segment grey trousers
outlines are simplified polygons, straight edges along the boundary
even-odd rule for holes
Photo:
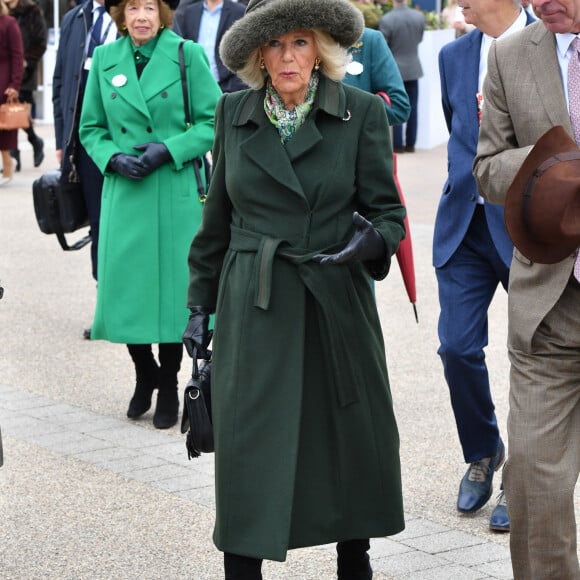
[[[508,425],[508,457],[503,477],[510,518],[510,547],[515,580],[580,580],[574,507],[574,489],[580,473],[580,284],[572,278],[559,300],[539,326],[533,338],[531,352],[524,352],[509,348],[509,356],[511,365]]]

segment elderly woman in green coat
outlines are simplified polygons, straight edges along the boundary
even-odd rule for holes
[[[97,302],[91,337],[127,344],[136,372],[136,387],[127,412],[128,417],[137,418],[150,409],[154,389],[158,388],[157,403],[153,419],[154,426],[163,430],[177,423],[179,403],[177,384],[183,349],[181,337],[188,313],[185,304],[188,283],[187,260],[188,248],[201,220],[202,207],[192,169],[192,160],[205,154],[212,145],[215,107],[221,92],[211,73],[203,48],[189,41],[183,47],[191,126],[186,126],[179,60],[180,38],[169,29],[178,0],[106,0],[105,4],[123,37],[117,41],[97,48],[86,68],[90,67],[80,122],[80,137],[84,147],[104,175],[104,182],[100,223]],[[158,363],[153,354],[152,343],[159,343]]]
[[[215,441],[216,505],[215,545],[224,553],[225,578],[260,580],[262,559],[285,560],[288,549],[337,542],[339,579],[370,579],[369,538],[394,534],[404,529],[398,435],[390,391],[382,332],[369,277],[383,280],[404,233],[404,210],[395,187],[387,116],[381,98],[340,83],[348,61],[347,48],[363,34],[362,14],[346,0],[250,0],[246,13],[225,35],[219,48],[223,62],[253,89],[223,96],[216,111],[216,134],[213,151],[214,171],[200,229],[193,240],[189,254],[190,278],[188,305],[192,313],[183,338],[189,353],[202,359],[207,354],[209,314],[215,312],[212,377],[212,409]]]

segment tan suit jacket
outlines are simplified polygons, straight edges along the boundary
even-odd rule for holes
[[[540,136],[555,125],[561,125],[573,136],[573,132],[566,104],[557,56],[555,36],[545,28],[542,22],[537,22],[518,33],[492,44],[489,55],[488,71],[484,87],[484,108],[477,153],[474,163],[474,173],[481,196],[493,203],[503,204],[507,190],[524,159]],[[555,265],[544,265],[531,262],[515,249],[510,273],[509,296],[509,346],[528,353],[531,349],[531,340],[539,324],[556,303],[570,279],[574,265],[575,253]]]

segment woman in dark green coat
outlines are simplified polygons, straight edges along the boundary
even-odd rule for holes
[[[202,209],[190,161],[207,153],[213,140],[215,107],[221,92],[211,73],[203,48],[189,41],[183,47],[192,126],[186,126],[179,60],[180,38],[169,29],[178,0],[106,0],[105,5],[124,37],[94,50],[81,114],[80,137],[85,148],[104,175],[104,182],[100,223],[97,302],[91,337],[127,344],[136,370],[136,387],[127,412],[129,418],[138,418],[150,408],[153,390],[158,387],[157,403],[153,419],[154,426],[163,430],[177,423],[179,402],[177,388],[177,378],[182,356],[181,334],[187,321],[187,310],[184,306],[188,283],[187,260],[188,248],[201,220]],[[159,343],[159,363],[154,359],[151,343]]]
[[[390,394],[382,332],[369,277],[383,280],[404,233],[404,212],[394,182],[388,122],[381,98],[342,84],[348,48],[363,33],[362,15],[346,0],[250,0],[246,14],[225,35],[220,48],[223,62],[254,89],[223,96],[216,111],[216,135],[213,152],[214,172],[201,226],[190,248],[189,322],[183,337],[189,353],[202,358],[208,343],[208,314],[216,312],[213,340],[212,397],[216,452],[216,523],[213,541],[225,554],[226,578],[261,579],[261,559],[285,560],[288,549],[338,542],[338,575],[342,579],[372,578],[368,556],[369,538],[395,534],[404,528],[399,459],[399,438]]]

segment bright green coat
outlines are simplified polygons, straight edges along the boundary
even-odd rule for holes
[[[80,127],[81,140],[88,153],[105,176],[100,223],[97,304],[92,330],[92,338],[124,343],[151,343],[180,342],[188,317],[186,301],[188,279],[187,256],[189,246],[201,220],[202,205],[199,200],[190,160],[209,151],[213,138],[215,107],[221,92],[210,71],[204,51],[199,45],[189,42],[184,45],[192,128],[186,129],[178,56],[179,37],[171,31],[163,29],[151,59],[138,79],[133,54],[128,36],[95,50],[84,99]],[[130,180],[107,169],[108,162],[115,153],[139,154],[133,147],[148,142],[164,142],[173,159],[139,182]]]
[[[322,266],[309,259],[313,254],[342,247],[352,234],[352,213],[356,210],[372,221],[385,240],[388,258],[385,264],[374,264],[371,274],[377,279],[383,278],[404,234],[404,212],[394,184],[388,121],[380,98],[322,77],[311,114],[285,147],[264,112],[264,92],[245,91],[224,96],[217,107],[213,177],[201,227],[191,246],[189,304],[216,308],[212,397],[216,447],[216,521],[214,540],[220,550],[253,557],[284,560],[288,549],[356,538],[378,537],[397,533],[404,527],[400,471],[398,433],[392,406],[381,327],[367,271],[363,265]]]

